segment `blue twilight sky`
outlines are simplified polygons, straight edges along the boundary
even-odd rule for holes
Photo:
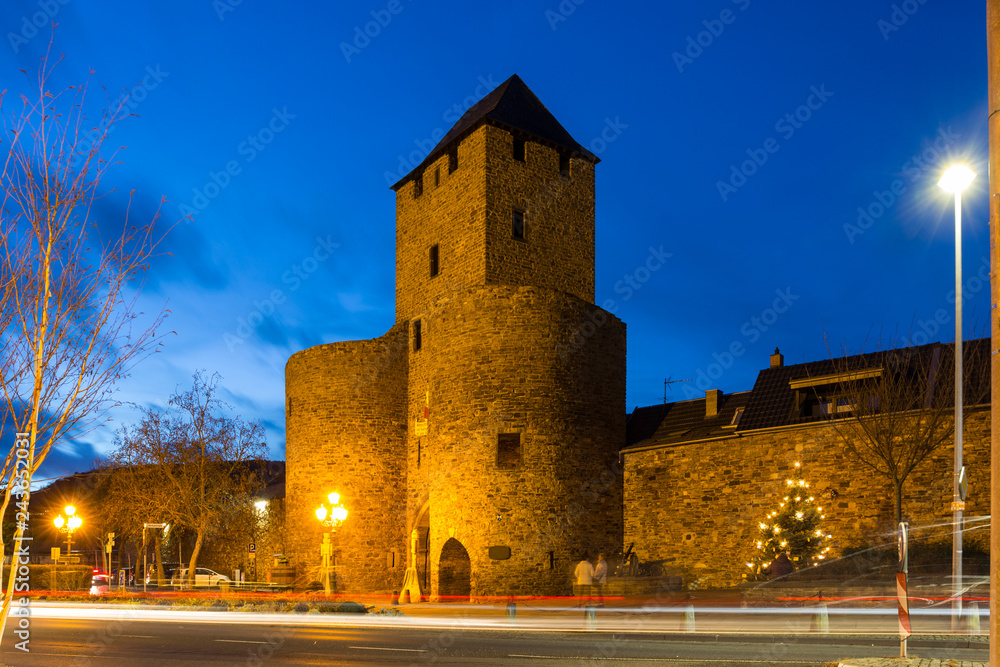
[[[139,215],[151,215],[162,195],[164,222],[194,217],[176,226],[150,270],[143,304],[170,309],[165,346],[120,387],[121,400],[160,405],[198,369],[218,371],[239,414],[264,420],[273,457],[284,457],[283,367],[290,354],[314,344],[380,336],[394,323],[394,194],[387,186],[416,164],[467,107],[513,73],[519,74],[573,136],[603,159],[597,168],[597,302],[611,301],[628,328],[628,408],[662,402],[666,377],[693,381],[671,386],[670,400],[681,400],[707,389],[748,390],[777,345],[789,364],[826,357],[825,332],[834,347],[856,350],[873,335],[917,332],[916,341],[954,340],[953,204],[935,185],[941,164],[956,156],[970,159],[981,174],[965,198],[966,336],[985,323],[989,307],[986,160],[987,136],[985,10],[982,0],[809,3],[715,0],[667,3],[554,0],[487,2],[372,0],[289,4],[263,0],[210,0],[144,3],[109,0],[9,0],[0,5],[2,86],[17,93],[49,43],[49,30],[30,25],[55,12],[55,50],[66,55],[56,74],[61,84],[79,83],[90,69],[112,97],[131,90],[134,111],[109,140],[128,147],[110,181],[123,193],[134,187]],[[113,421],[62,447],[49,461],[47,475],[87,469],[131,413],[118,409]],[[119,193],[101,201],[100,216],[118,221],[125,201]],[[652,253],[671,254],[658,271],[645,268]]]

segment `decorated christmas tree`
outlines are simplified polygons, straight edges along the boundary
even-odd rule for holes
[[[821,524],[824,516],[822,507],[818,506],[808,483],[802,477],[801,465],[796,461],[791,478],[786,480],[784,495],[777,509],[769,513],[759,522],[750,560],[747,564],[749,570],[747,578],[753,580],[768,578],[769,572],[765,571],[780,554],[787,552],[796,570],[817,564],[826,558],[830,548],[831,535],[824,531]]]

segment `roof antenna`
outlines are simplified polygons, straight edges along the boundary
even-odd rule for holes
[[[691,381],[691,378],[680,380],[672,380],[672,376],[670,376],[664,380],[664,405],[666,405],[667,401],[668,386],[677,383]]]

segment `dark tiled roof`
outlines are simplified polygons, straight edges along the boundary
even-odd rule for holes
[[[390,188],[396,190],[446,152],[452,143],[459,140],[483,123],[487,122],[508,129],[522,132],[595,163],[599,162],[599,158],[575,141],[520,78],[515,74],[467,110],[459,120],[419,165]]]
[[[799,414],[795,392],[790,383],[797,380],[816,379],[845,372],[884,367],[894,355],[926,365],[937,363],[950,374],[953,368],[954,344],[933,343],[904,349],[891,350],[761,370],[752,391],[723,395],[718,416],[705,419],[705,398],[667,404],[637,408],[628,416],[626,449],[648,445],[665,446],[762,429],[811,423],[828,417],[804,417]],[[990,397],[990,338],[964,341],[964,388],[966,405],[988,402]],[[727,428],[739,407],[745,411],[737,428]],[[918,372],[908,376],[927,383],[927,372]]]
[[[785,426],[814,421],[817,418],[801,417],[796,409],[795,392],[790,385],[791,381],[835,374],[848,369],[857,370],[883,366],[891,355],[903,354],[903,350],[890,350],[851,356],[834,360],[829,359],[782,367],[765,369],[760,372],[750,396],[744,416],[738,428],[740,432],[758,429]],[[983,389],[989,387],[989,338],[964,342],[966,396],[983,396]],[[906,349],[907,353],[927,364],[931,363],[935,348],[940,348],[942,353],[948,356],[946,367],[953,368],[954,344],[933,343]]]
[[[741,392],[722,396],[718,414],[712,417],[706,418],[706,399],[702,398],[680,402],[635,409],[628,419],[626,447],[639,446],[643,443],[670,444],[732,434],[736,429],[729,426],[737,409],[745,407],[750,392]]]

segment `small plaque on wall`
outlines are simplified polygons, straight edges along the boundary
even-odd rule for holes
[[[509,559],[511,555],[511,551],[510,547],[504,546],[493,546],[489,548],[489,557],[494,560],[504,560]]]
[[[426,419],[417,418],[415,424],[415,436],[426,436],[428,433],[428,420]]]

